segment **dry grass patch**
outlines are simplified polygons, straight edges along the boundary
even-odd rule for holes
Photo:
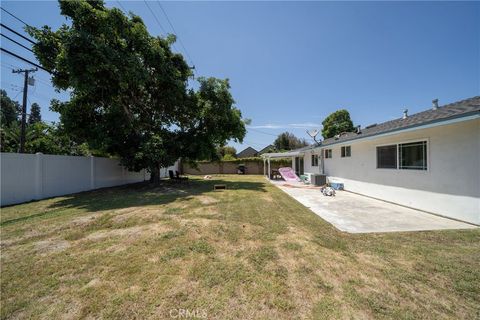
[[[155,187],[143,184],[101,190],[4,208],[1,213],[1,319],[104,318],[168,319],[173,308],[205,311],[209,319],[357,319],[476,318],[480,312],[480,232],[475,230],[353,235],[340,232],[259,176],[219,176],[210,181],[193,178],[186,184],[163,183]],[[213,193],[212,186],[219,183],[226,184],[227,190]]]

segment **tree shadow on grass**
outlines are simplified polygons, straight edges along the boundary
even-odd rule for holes
[[[180,181],[164,180],[158,185],[154,185],[147,182],[138,183],[115,187],[106,188],[63,196],[63,199],[56,201],[47,207],[45,211],[0,222],[1,226],[27,221],[36,218],[60,215],[66,210],[71,209],[84,209],[89,212],[94,212],[150,205],[161,205],[170,203],[176,201],[183,201],[188,200],[192,197],[206,193],[213,192],[214,185],[218,184],[222,184],[226,185],[227,190],[247,190],[265,192],[265,182],[227,180],[222,177],[215,177],[211,180],[192,179],[188,181]]]

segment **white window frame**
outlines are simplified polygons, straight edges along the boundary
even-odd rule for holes
[[[421,171],[427,171],[429,167],[429,162],[428,164],[429,159],[429,155],[427,150],[428,146],[428,142],[425,140],[420,140],[416,141],[407,143],[399,143],[397,147],[397,151],[398,155],[397,154],[398,160],[397,158],[398,165],[397,165],[399,170],[416,171],[416,172]],[[426,168],[424,169],[410,168],[402,168],[401,165],[401,159],[402,161],[401,154],[401,146],[406,144],[410,144],[412,143],[416,143],[420,145],[421,144],[425,143],[425,155],[426,159],[425,164]]]
[[[314,167],[318,167],[319,165],[319,155],[317,154],[312,153],[310,158],[311,160],[311,166]],[[313,160],[316,158],[316,161]]]
[[[398,142],[394,142],[386,143],[375,145],[375,168],[378,170],[386,170],[390,171],[395,170],[403,172],[410,172],[418,174],[419,173],[426,173],[430,172],[431,165],[430,144],[430,138],[417,138],[415,139],[403,140]],[[400,169],[400,145],[403,144],[413,143],[415,142],[426,142],[426,151],[427,161],[426,160],[427,170],[415,169]],[[397,164],[396,168],[377,168],[377,147],[388,146],[391,145],[397,145],[397,152],[396,156],[397,160]]]
[[[351,145],[344,145],[340,147],[340,154],[341,158],[350,158],[352,153],[351,151],[352,149]],[[350,148],[350,155],[347,156],[346,153],[346,149],[347,147]],[[345,151],[344,155],[342,155],[342,151],[343,147]]]
[[[327,159],[332,159],[333,157],[333,149],[330,148],[326,149],[328,148],[324,149],[323,148],[324,158]],[[330,152],[330,157],[327,157],[327,153],[328,149]]]
[[[390,171],[395,170],[399,170],[398,163],[398,144],[396,143],[385,143],[387,144],[377,145],[375,147],[375,168],[379,170],[386,170]],[[385,147],[387,146],[396,146],[396,155],[395,153],[396,159],[396,167],[394,168],[392,168],[378,167],[378,148],[381,147]]]

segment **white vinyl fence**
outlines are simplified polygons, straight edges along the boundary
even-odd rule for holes
[[[140,172],[131,172],[120,165],[118,160],[109,158],[51,155],[45,155],[40,153],[34,154],[0,153],[1,174],[0,195],[0,205],[2,206],[46,198],[106,187],[115,186],[144,181],[150,179],[150,174],[144,170]],[[177,170],[177,162],[175,166],[161,170],[162,177],[168,176],[168,170]]]

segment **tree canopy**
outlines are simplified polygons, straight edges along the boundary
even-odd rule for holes
[[[33,123],[41,122],[41,115],[40,106],[36,103],[34,103],[31,105],[30,112],[28,119],[28,124],[35,124]]]
[[[275,149],[280,151],[285,150],[291,150],[303,147],[308,145],[308,144],[305,139],[301,139],[297,137],[293,134],[289,132],[286,132],[282,133],[277,137],[273,143]]]
[[[13,100],[8,96],[6,91],[2,89],[0,92],[0,101],[1,119],[0,119],[2,127],[6,127],[10,126],[13,122],[17,121],[21,112],[21,108],[18,102]]]
[[[349,113],[346,109],[342,109],[332,113],[328,116],[325,119],[322,123],[323,127],[322,131],[322,135],[324,139],[331,138],[339,134],[346,132],[353,132],[355,129]]]
[[[40,112],[40,106],[34,103],[30,112],[30,116],[26,126],[25,138],[25,153],[34,153],[41,152],[47,154],[72,155],[88,155],[92,154],[101,156],[105,155],[103,153],[89,149],[85,143],[78,143],[72,140],[66,132],[61,124],[58,123],[48,124],[41,121]],[[18,102],[10,99],[5,91],[0,91],[2,101],[1,103],[2,117],[0,131],[0,148],[1,152],[18,152],[20,146],[21,124],[19,117],[21,111]]]
[[[230,146],[222,146],[217,149],[217,151],[219,158],[224,159],[226,158],[231,159],[235,159],[236,157],[237,151],[234,147]]]
[[[122,164],[132,170],[150,169],[153,180],[158,179],[159,168],[170,166],[180,157],[190,160],[210,158],[216,153],[216,148],[230,139],[241,142],[246,132],[240,110],[235,107],[228,80],[199,77],[199,90],[188,89],[188,82],[193,73],[182,55],[171,51],[176,36],[154,37],[149,34],[141,18],[133,14],[126,16],[117,8],[107,9],[102,1],[76,1],[60,0],[61,14],[71,21],[71,25],[65,24],[55,31],[47,26],[40,29],[28,28],[29,32],[38,42],[32,47],[41,64],[53,72],[52,83],[60,90],[71,89],[71,98],[68,102],[52,101],[52,110],[59,112],[64,129],[77,141],[86,141],[90,147],[120,157]]]

